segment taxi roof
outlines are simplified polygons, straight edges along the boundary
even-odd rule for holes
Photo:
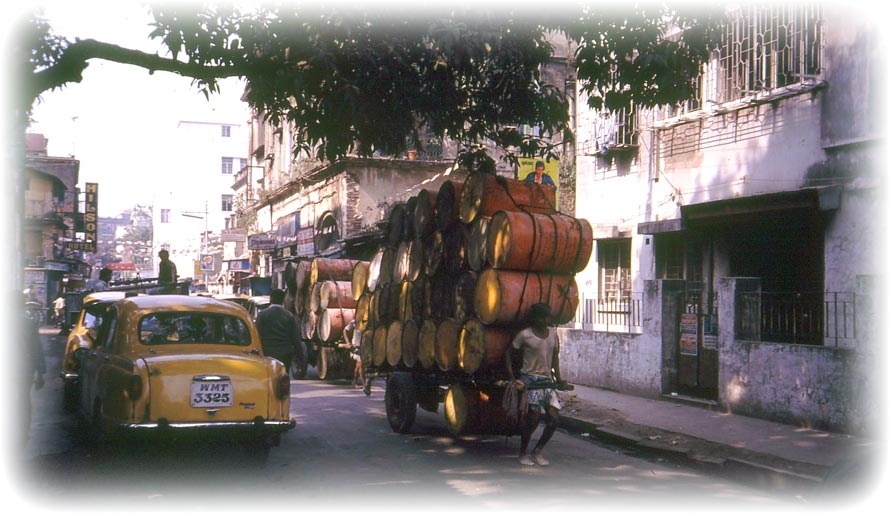
[[[123,309],[131,310],[207,310],[223,314],[243,315],[247,312],[234,302],[201,296],[175,295],[146,295],[126,298],[119,303]]]

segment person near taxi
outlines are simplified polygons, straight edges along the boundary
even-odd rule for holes
[[[281,289],[274,289],[270,294],[270,305],[257,314],[256,324],[263,347],[264,354],[283,362],[289,371],[297,349],[296,338],[299,333],[296,317],[283,306],[285,291]]]

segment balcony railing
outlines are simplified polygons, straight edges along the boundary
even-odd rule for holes
[[[624,333],[637,332],[642,328],[642,293],[630,292],[619,298],[608,299],[590,298],[581,298],[579,309],[575,322],[581,324],[582,328],[608,332],[620,332]]]
[[[782,343],[833,346],[847,346],[856,340],[856,294],[852,292],[818,292],[814,293],[800,292],[762,292],[758,293],[740,293],[738,299],[739,313],[742,317],[739,338]]]

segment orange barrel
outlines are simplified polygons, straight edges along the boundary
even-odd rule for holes
[[[422,238],[428,236],[435,227],[435,209],[437,192],[426,189],[421,189],[417,195],[417,201],[414,212],[413,220],[414,238]]]
[[[427,283],[426,277],[418,277],[417,280],[411,282],[410,292],[411,312],[412,316],[409,319],[421,320],[426,317],[427,317],[426,312],[425,288]]]
[[[381,270],[383,257],[386,249],[381,247],[374,255],[369,263],[368,276],[368,290],[372,292],[376,290],[379,281],[380,271]]]
[[[297,300],[295,291],[290,288],[285,289],[285,296],[282,305],[285,309],[292,313],[297,314],[301,312],[299,304]]]
[[[417,203],[417,195],[414,195],[407,200],[405,204],[405,221],[402,232],[401,239],[403,241],[410,241],[414,236],[414,215]]]
[[[308,310],[303,312],[301,325],[302,327],[302,335],[304,339],[314,339],[316,335],[316,330],[318,315],[314,312]]]
[[[319,310],[330,308],[337,308],[354,309],[356,306],[356,301],[352,295],[352,285],[351,281],[326,281],[321,283],[319,291]]]
[[[573,275],[569,275],[494,269],[490,268],[482,272],[477,280],[474,301],[474,307],[478,318],[485,324],[502,324],[523,323],[533,304],[541,302],[549,304],[552,311],[551,324],[565,324],[574,317],[579,301],[578,289]]]
[[[377,292],[378,296],[378,301],[376,304],[376,320],[380,323],[387,323],[392,320],[390,313],[390,297],[392,290],[391,284],[386,284],[378,288]]]
[[[408,280],[415,280],[420,276],[424,266],[424,247],[423,243],[420,239],[414,238],[408,243],[406,270],[405,278]]]
[[[444,405],[444,413],[449,431],[454,435],[474,434],[483,435],[515,435],[518,431],[518,412],[508,414],[503,407],[504,389],[479,389],[460,384],[452,384],[446,393]]]
[[[444,266],[447,273],[455,275],[468,267],[467,256],[468,226],[462,223],[455,223],[450,229],[443,233],[444,237]]]
[[[459,323],[463,323],[467,319],[474,316],[475,312],[473,306],[477,277],[477,273],[473,271],[468,270],[463,272],[455,283],[453,291],[453,316]]]
[[[448,180],[443,182],[438,191],[436,197],[436,205],[435,209],[436,219],[436,228],[440,230],[446,230],[458,219],[459,205],[459,200],[465,183]]]
[[[430,297],[430,293],[429,278],[422,276],[413,282],[412,295],[414,298],[414,302],[415,314],[418,321],[428,318],[432,318],[429,301]]]
[[[492,216],[488,230],[487,249],[492,267],[517,270],[546,271],[553,273],[577,273],[585,268],[591,256],[593,244],[593,234],[591,224],[586,220],[558,214],[540,214],[499,211]]]
[[[407,276],[409,263],[408,262],[408,255],[409,241],[401,241],[396,248],[392,277],[391,281],[394,283],[401,283]]]
[[[309,276],[309,283],[312,284],[329,280],[338,281],[351,281],[353,269],[358,260],[346,259],[322,258],[316,258],[311,261]]]
[[[443,233],[439,230],[434,230],[432,234],[424,241],[425,267],[425,274],[428,276],[436,275],[442,267],[445,252],[444,245],[444,240]]]
[[[432,368],[436,363],[436,351],[435,347],[437,328],[435,321],[428,319],[421,324],[418,336],[418,353],[417,358],[422,367],[426,369]]]
[[[418,351],[418,344],[419,330],[417,322],[413,319],[407,319],[402,325],[401,350],[401,355],[403,364],[408,367],[413,367],[417,363]]]
[[[351,281],[353,299],[357,300],[364,293],[369,290],[368,285],[370,262],[360,261],[354,266]]]
[[[459,367],[467,373],[472,374],[479,370],[495,370],[504,369],[504,356],[513,339],[515,330],[509,327],[491,326],[485,326],[477,319],[468,319],[461,328],[459,339]]]
[[[354,319],[355,313],[355,309],[337,308],[329,308],[322,311],[318,319],[316,331],[320,340],[330,343],[338,340],[342,337],[345,327]]]
[[[487,236],[489,224],[491,218],[487,216],[477,216],[474,220],[470,227],[467,244],[467,258],[470,269],[477,271],[481,271],[488,265],[487,246]]]
[[[373,362],[374,366],[379,367],[383,365],[386,361],[386,347],[387,327],[384,325],[380,325],[374,330],[373,345]]]
[[[396,250],[391,248],[385,248],[380,261],[379,273],[377,277],[377,286],[379,287],[388,284],[393,281],[393,273],[395,265],[396,255]]]
[[[397,320],[390,323],[387,329],[386,342],[386,357],[387,363],[391,366],[396,366],[401,359],[402,351],[401,343],[402,337],[402,325],[400,321]]]
[[[439,274],[428,278],[429,290],[429,297],[428,301],[430,318],[438,319],[453,316],[453,290],[454,286],[453,281],[450,277],[444,274]]]
[[[307,290],[309,283],[310,270],[311,266],[311,262],[307,260],[303,260],[296,263],[295,276],[295,289],[299,295]]]
[[[318,282],[311,285],[309,289],[309,297],[308,310],[314,313],[318,313],[320,310],[320,292],[322,288],[322,282]]]
[[[398,308],[398,319],[403,322],[409,319],[413,319],[416,315],[414,309],[414,295],[413,291],[414,285],[411,281],[405,280],[400,285],[399,291]]]
[[[392,206],[389,213],[388,222],[389,220],[387,231],[386,230],[388,244],[394,247],[401,241],[405,224],[407,222],[405,205],[403,203],[399,203]]]
[[[361,337],[359,351],[362,362],[362,366],[366,367],[371,365],[373,361],[373,348],[374,330],[363,330],[361,333]]]
[[[358,300],[356,304],[355,314],[356,326],[356,330],[365,331],[368,327],[370,319],[370,305],[371,295],[368,293],[364,293]]]
[[[286,265],[284,273],[284,281],[286,285],[288,290],[296,290],[296,273],[297,263],[293,261],[289,261]]]
[[[470,223],[478,216],[492,216],[496,211],[502,210],[551,214],[556,212],[555,193],[555,188],[531,182],[506,178],[489,173],[479,172],[473,172],[467,177],[460,196],[458,216],[459,220],[465,223]]]
[[[379,315],[379,309],[380,297],[382,292],[382,288],[377,288],[370,296],[368,311],[368,317],[370,325],[376,325],[381,322]]]
[[[437,327],[435,341],[435,352],[436,362],[440,370],[447,371],[457,369],[459,358],[459,338],[460,326],[457,321],[451,318],[446,318],[439,322]]]

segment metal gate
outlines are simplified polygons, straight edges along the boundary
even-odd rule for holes
[[[678,339],[678,369],[676,389],[683,394],[707,399],[716,400],[718,392],[718,349],[717,345],[718,323],[716,292],[707,293],[700,289],[687,289],[685,307],[679,311],[679,321],[680,333]]]

